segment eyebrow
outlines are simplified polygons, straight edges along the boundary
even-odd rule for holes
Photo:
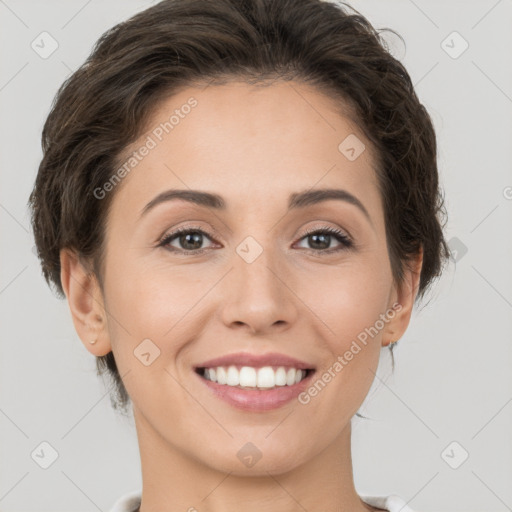
[[[293,210],[320,203],[329,200],[338,200],[346,202],[357,207],[365,216],[372,225],[372,223],[369,213],[359,199],[347,191],[342,189],[319,189],[315,190],[308,190],[291,194],[289,198],[288,209]],[[221,211],[226,210],[226,204],[223,198],[219,195],[212,193],[196,190],[190,190],[170,189],[159,194],[146,205],[141,212],[141,217],[148,213],[153,208],[162,203],[177,199],[186,201],[197,205],[215,209]]]

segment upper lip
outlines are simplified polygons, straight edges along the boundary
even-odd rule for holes
[[[241,352],[226,355],[206,361],[196,366],[196,368],[211,368],[223,366],[248,366],[257,368],[267,366],[276,366],[291,367],[299,369],[314,369],[313,365],[290,356],[278,353],[256,354]]]

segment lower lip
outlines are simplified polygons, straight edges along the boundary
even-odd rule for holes
[[[258,412],[276,409],[288,403],[296,398],[302,392],[307,388],[311,379],[315,372],[313,371],[305,378],[298,383],[291,386],[282,386],[269,389],[245,389],[226,385],[222,385],[206,379],[195,372],[198,377],[215,395],[229,404],[237,408],[248,411]]]

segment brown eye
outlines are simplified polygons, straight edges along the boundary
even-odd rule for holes
[[[309,247],[305,247],[316,252],[329,252],[327,253],[335,252],[353,247],[353,244],[349,237],[340,230],[334,228],[326,227],[327,228],[318,229],[307,232],[301,239],[309,243]],[[330,247],[333,239],[339,243],[341,247],[334,248]]]
[[[209,234],[202,230],[197,228],[180,228],[175,231],[166,235],[158,245],[166,248],[172,251],[201,253],[209,248],[202,247],[205,238],[211,240]],[[173,241],[179,246],[172,245]]]

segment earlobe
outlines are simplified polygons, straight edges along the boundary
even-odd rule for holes
[[[62,249],[60,253],[61,273],[61,283],[67,299],[75,329],[85,347],[95,356],[101,356],[110,352],[111,348],[106,321],[106,317],[102,293],[95,275],[86,269],[75,252],[69,249]]]
[[[404,271],[404,279],[400,286],[396,287],[389,307],[395,311],[394,316],[387,325],[382,337],[382,346],[389,346],[390,343],[398,341],[404,334],[409,324],[418,291],[423,261],[423,248],[421,247],[419,252],[414,258],[410,260]]]

